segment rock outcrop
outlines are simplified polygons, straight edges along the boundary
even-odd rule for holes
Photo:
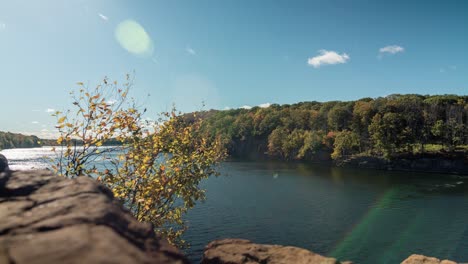
[[[8,170],[9,169],[8,162],[7,158],[4,155],[0,154],[0,173]]]
[[[151,225],[139,222],[120,206],[109,190],[88,177],[79,177],[73,180],[54,176],[47,171],[38,171],[16,172],[8,171],[0,174],[0,263],[18,264],[25,263],[31,264],[38,263],[188,263],[187,259],[175,248],[163,240],[156,237]]]
[[[340,262],[334,258],[325,257],[314,253],[305,249],[289,246],[272,245],[254,244],[248,240],[240,239],[225,239],[221,240],[216,240],[208,244],[205,249],[202,261],[202,264],[239,264],[243,263],[254,264],[288,264],[292,263],[299,264],[350,264],[353,262]]]
[[[413,254],[401,263],[402,264],[456,264],[458,263],[448,260],[440,260],[436,258],[432,257],[429,257],[421,255]]]
[[[224,239],[213,241],[206,246],[201,264],[288,264],[292,263],[297,264],[351,264],[354,262],[348,261],[341,262],[334,258],[322,256],[305,249],[290,246],[272,245],[256,244],[244,239]],[[413,254],[400,264],[458,264],[449,260],[440,260],[436,258]]]

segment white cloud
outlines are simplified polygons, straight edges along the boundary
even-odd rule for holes
[[[347,62],[350,58],[348,54],[344,53],[340,54],[334,51],[320,50],[318,51],[320,55],[308,59],[308,65],[310,65],[314,67],[314,68],[318,68],[323,65],[330,64],[328,65],[339,64],[343,64]]]
[[[231,110],[231,107],[226,106],[226,108],[225,106],[223,110]]]
[[[111,99],[106,102],[108,105],[112,105],[116,103],[117,101],[113,99]]]
[[[98,13],[98,15],[102,20],[107,21],[109,20],[109,18],[101,13]]]
[[[186,52],[192,55],[196,55],[196,51],[189,46],[186,48]]]
[[[39,124],[39,122],[37,121],[33,121],[30,123],[35,124]]]
[[[48,113],[52,113],[56,112],[56,110],[51,108],[49,108],[44,111]]]
[[[41,132],[48,132],[50,130],[46,129],[41,129]]]
[[[251,106],[245,105],[243,106],[241,106],[240,109],[247,109],[248,110],[252,108]]]
[[[262,108],[267,108],[271,106],[271,103],[263,103],[265,104],[260,104],[259,107]]]
[[[1,22],[0,23],[0,31],[7,29],[6,28],[6,24]]]
[[[379,49],[380,54],[388,53],[389,54],[393,54],[400,53],[404,51],[404,48],[400,46],[396,45],[390,45]]]

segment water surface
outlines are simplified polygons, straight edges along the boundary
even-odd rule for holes
[[[408,256],[415,253],[468,262],[468,179],[460,176],[435,174],[346,169],[296,163],[231,161],[221,165],[222,176],[205,180],[201,186],[207,190],[207,200],[190,211],[186,217],[190,227],[184,237],[192,246],[186,252],[194,263],[199,262],[204,246],[214,239],[225,238],[244,238],[259,243],[277,244],[298,246],[322,254],[334,256],[342,260],[352,260],[356,263],[399,263]],[[49,148],[5,150],[1,151],[10,161],[11,169],[47,168],[43,155],[51,157]]]
[[[223,176],[205,181],[202,186],[207,189],[207,200],[190,211],[187,218],[191,225],[184,238],[193,244],[187,252],[191,259],[198,262],[206,244],[215,239],[224,238],[244,238],[259,243],[290,245],[302,247],[321,254],[331,255],[342,260],[352,260],[356,263],[399,263],[411,254],[416,253],[462,261],[468,261],[468,179],[459,176],[421,173],[393,172],[345,169],[303,164],[289,164],[274,162],[228,162],[223,165]]]

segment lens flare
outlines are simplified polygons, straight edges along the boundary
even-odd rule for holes
[[[151,38],[145,30],[140,24],[135,21],[131,20],[125,20],[119,24],[116,28],[115,33],[115,37],[119,44],[130,53],[140,56],[151,56],[153,53],[153,44]]]

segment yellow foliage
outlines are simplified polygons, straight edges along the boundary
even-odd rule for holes
[[[67,116],[64,116],[58,119],[58,124],[61,124],[65,121],[66,117]]]
[[[217,173],[216,166],[226,155],[219,140],[208,140],[197,133],[202,125],[200,120],[188,122],[174,110],[169,113],[163,113],[152,129],[153,133],[149,133],[142,128],[142,114],[132,101],[127,101],[127,94],[132,82],[127,78],[127,83],[123,84],[123,88],[116,89],[114,84],[106,79],[92,91],[82,84],[78,94],[74,97],[76,118],[71,115],[72,111],[57,114],[58,129],[61,135],[57,142],[65,148],[60,150],[59,163],[54,167],[59,175],[73,178],[83,174],[94,177],[109,187],[117,198],[121,199],[138,220],[152,222],[156,232],[167,237],[171,243],[181,243],[180,237],[186,227],[182,217],[197,201],[204,198],[204,191],[198,187],[201,180]],[[96,167],[88,163],[98,155],[114,166],[108,168]],[[120,141],[121,146],[113,148],[99,148],[111,138]],[[118,101],[113,104],[107,104],[105,98]],[[64,125],[65,119],[70,121]],[[83,146],[77,148],[77,143]]]

